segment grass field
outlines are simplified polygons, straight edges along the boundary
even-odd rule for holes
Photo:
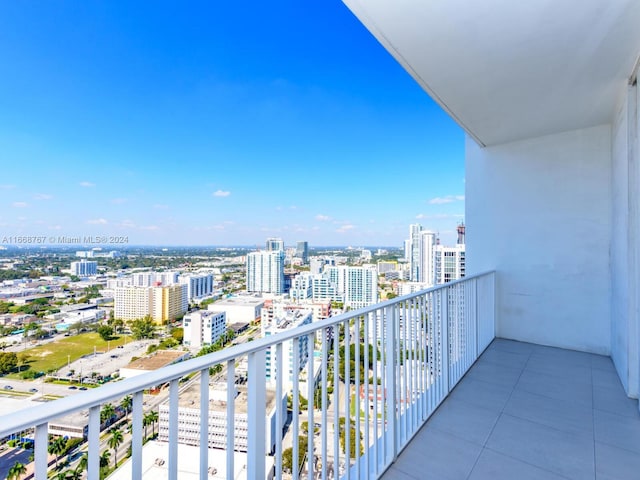
[[[108,346],[112,349],[132,340],[125,335],[120,335],[114,338],[108,343],[100,338],[99,334],[91,332],[63,338],[54,342],[21,351],[20,354],[25,353],[29,358],[26,365],[22,367],[22,371],[30,370],[38,372],[47,372],[51,370],[56,370],[66,365],[69,358],[72,362],[87,354],[94,352],[94,347],[99,352],[106,352]],[[9,378],[20,378],[19,373],[13,373],[6,376]]]

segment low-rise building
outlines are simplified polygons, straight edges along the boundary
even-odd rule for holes
[[[185,315],[183,319],[183,333],[184,331],[183,345],[196,348],[201,348],[206,345],[210,345],[216,342],[225,333],[227,328],[226,313],[206,310],[198,310]]]

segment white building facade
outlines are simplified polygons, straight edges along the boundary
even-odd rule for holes
[[[217,312],[206,310],[199,310],[186,314],[183,318],[184,345],[191,347],[198,348],[213,344],[226,332],[227,325],[225,312]]]
[[[280,294],[284,293],[284,263],[285,255],[283,250],[270,251],[252,252],[247,255],[246,278],[246,286],[247,292],[254,292]]]
[[[80,277],[84,277],[93,276],[97,274],[97,261],[88,261],[83,259],[82,261],[71,262],[70,266],[71,274]]]

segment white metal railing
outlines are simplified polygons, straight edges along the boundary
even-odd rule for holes
[[[0,416],[0,438],[34,428],[35,450],[35,479],[47,479],[47,424],[55,418],[88,409],[88,479],[99,479],[100,435],[100,405],[132,395],[131,479],[142,479],[144,390],[160,385],[168,385],[168,398],[163,430],[166,439],[168,479],[178,479],[178,436],[193,424],[180,425],[184,407],[180,405],[181,381],[194,373],[189,382],[199,382],[199,405],[191,407],[199,417],[200,479],[209,479],[208,443],[220,440],[220,423],[210,426],[210,366],[222,364],[226,375],[227,401],[222,413],[225,425],[227,478],[233,478],[235,455],[240,443],[236,438],[246,426],[246,479],[283,478],[283,453],[288,446],[293,447],[291,478],[345,479],[368,479],[380,477],[491,341],[494,337],[494,308],[495,272],[488,272],[425,290],[180,363],[146,374],[20,411],[19,415]],[[239,411],[235,400],[237,367],[246,360],[247,366],[246,405]],[[289,367],[283,363],[283,347],[293,341],[292,382],[289,386]],[[268,350],[271,363],[275,358],[276,372],[274,384],[267,386],[265,368]],[[308,361],[301,360],[299,341],[308,338]],[[292,412],[289,423],[284,397],[291,394]],[[300,394],[307,399],[306,412],[300,402]],[[274,456],[272,469],[266,465],[270,454]],[[305,391],[300,388],[300,377],[306,378]],[[307,433],[303,432],[303,422],[307,422]]]

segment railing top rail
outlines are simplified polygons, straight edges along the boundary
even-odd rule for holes
[[[120,381],[103,385],[101,387],[21,410],[19,416],[14,413],[0,416],[0,438],[15,432],[48,422],[53,419],[93,407],[136,392],[154,387],[204,369],[216,364],[252,354],[291,339],[314,333],[319,330],[337,325],[356,317],[362,316],[417,297],[462,283],[493,274],[495,271],[488,271],[390,300],[322,320],[250,342],[234,346],[200,357],[194,358],[147,373]]]

